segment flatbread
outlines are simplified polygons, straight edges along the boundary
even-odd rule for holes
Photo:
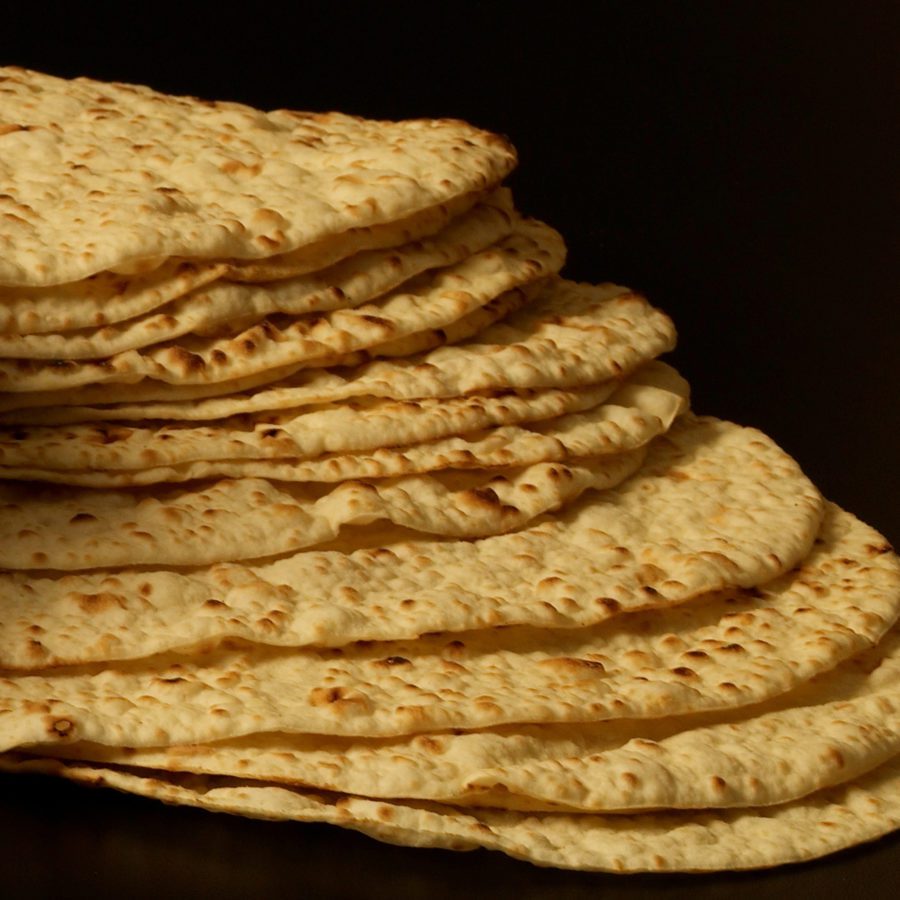
[[[570,406],[597,399],[599,404],[583,412],[573,412],[556,417],[487,428],[421,443],[353,453],[325,453],[312,459],[216,459],[134,469],[44,469],[32,467],[0,467],[0,477],[93,487],[128,487],[199,479],[250,477],[287,481],[332,483],[357,478],[386,478],[451,468],[464,469],[506,467],[602,455],[638,448],[669,429],[676,417],[688,408],[689,387],[673,368],[655,361],[644,366],[622,384],[612,381],[591,389],[539,392],[537,397],[522,395],[492,402],[473,394],[465,405],[468,414],[490,413],[496,405],[506,418],[515,415],[517,409],[530,409],[529,417],[537,415],[550,401]],[[455,397],[442,401],[442,411],[461,407]],[[404,417],[420,407],[403,408]],[[15,515],[8,505],[4,515]]]
[[[495,472],[438,472],[372,481],[347,481],[335,486],[276,484],[262,479],[246,478],[152,494],[116,491],[50,491],[45,497],[17,497],[18,503],[7,504],[0,530],[0,565],[10,569],[48,569],[69,570],[150,565],[194,566],[265,558],[325,544],[341,536],[352,545],[357,529],[384,520],[411,531],[457,538],[476,538],[510,532],[569,503],[589,489],[601,490],[618,484],[637,470],[645,455],[639,450],[569,463],[543,463]]]
[[[184,419],[209,420],[234,414],[345,400],[360,396],[379,396],[401,400],[428,397],[449,397],[484,391],[576,387],[625,375],[646,361],[675,347],[675,331],[671,320],[641,297],[617,285],[594,286],[554,279],[524,308],[480,332],[481,320],[472,325],[473,339],[412,357],[371,363],[353,370],[305,370],[292,375],[288,369],[215,385],[169,385],[149,380],[130,385],[103,384],[71,390],[0,394],[0,410],[6,411],[5,421],[18,424],[57,424],[91,420]],[[509,312],[508,304],[497,313]]]
[[[14,335],[33,335],[79,328],[100,328],[164,305],[220,278],[229,269],[226,263],[196,263],[184,260],[170,260],[146,274],[129,277],[113,272],[102,272],[82,281],[45,288],[12,288],[0,285],[0,345],[8,350]]]
[[[268,564],[253,566],[231,564],[185,572],[166,570],[101,572],[55,578],[16,574],[0,575],[0,665],[13,668],[138,657],[230,636],[282,646],[343,645],[356,641],[411,637],[434,631],[462,631],[508,624],[568,629],[601,622],[621,612],[674,606],[713,589],[764,584],[807,556],[819,527],[823,508],[820,495],[792,460],[759,432],[708,419],[677,423],[665,437],[656,440],[641,471],[619,487],[576,503],[562,514],[511,534],[473,542],[412,540],[392,535],[365,547],[302,552]]]
[[[534,220],[521,220],[509,237],[457,264],[420,276],[384,298],[358,307],[304,317],[268,320],[220,337],[183,337],[176,341],[140,350],[130,350],[99,361],[0,360],[0,387],[6,391],[33,391],[75,387],[89,383],[132,382],[148,376],[176,385],[225,381],[292,364],[315,366],[335,364],[343,355],[448,326],[509,290],[558,272],[564,260],[565,247],[558,233]],[[270,288],[220,283],[207,291],[235,296],[221,303],[240,303],[248,291],[291,293],[291,281]]]
[[[376,249],[395,247],[436,234],[457,216],[462,216],[478,202],[486,198],[484,192],[474,192],[455,197],[439,205],[426,208],[407,217],[380,225],[357,228],[286,253],[255,260],[230,260],[226,276],[228,280],[258,283],[286,279],[317,271],[356,254]]]
[[[749,706],[784,693],[878,642],[900,615],[900,561],[881,544],[881,536],[849,515],[835,510],[825,524],[822,544],[797,574],[789,573],[760,589],[761,598],[736,590],[582,629],[510,628],[325,649],[278,648],[238,643],[139,660],[9,676],[0,685],[0,749],[14,749],[24,744],[80,739],[115,746],[157,746],[215,741],[260,732],[309,733],[364,737],[384,737],[449,729],[475,730],[516,723],[558,723],[665,717]]]
[[[505,140],[454,120],[420,120],[398,123],[368,121],[337,113],[259,112],[243,105],[161,95],[145,87],[77,79],[70,81],[14,67],[0,69],[0,174],[6,187],[2,207],[6,223],[0,257],[0,284],[37,286],[73,282],[105,270],[133,271],[138,262],[145,268],[173,256],[200,259],[259,259],[289,252],[359,228],[381,225],[499,183],[515,165],[515,153]]]
[[[617,387],[615,382],[569,391],[546,391],[502,396],[474,395],[457,398],[396,401],[363,397],[349,402],[235,417],[210,424],[186,423],[131,425],[84,424],[63,427],[39,426],[0,432],[0,458],[9,476],[13,467],[139,471],[151,466],[174,465],[193,461],[283,459],[309,460],[331,453],[350,453],[423,442],[493,426],[546,419],[573,411],[592,408],[608,397]]]
[[[507,236],[514,220],[510,193],[500,190],[432,238],[383,250],[370,250],[303,277],[296,277],[261,290],[258,286],[236,287],[220,280],[204,290],[194,289],[166,305],[157,304],[144,313],[99,328],[95,327],[38,334],[0,334],[0,357],[53,360],[97,359],[169,341],[187,334],[212,333],[235,320],[245,323],[243,331],[272,314],[303,315],[357,307],[382,295],[429,269],[456,264]],[[50,316],[62,307],[74,319],[81,310],[81,298],[71,285],[68,290],[44,288],[40,295],[45,305],[33,300],[32,307],[49,306]],[[82,284],[107,283],[107,279],[99,277]],[[141,297],[148,302],[153,295],[143,290]],[[12,308],[24,305],[20,296]],[[53,290],[59,290],[62,296],[52,295]],[[223,275],[226,267],[217,267]],[[90,297],[97,306],[98,297]]]
[[[151,773],[8,754],[0,757],[0,768],[10,772],[51,774],[88,784],[106,786],[172,803],[264,819],[329,823],[356,830],[389,843],[460,850],[484,847],[544,866],[608,872],[692,872],[752,869],[810,860],[880,837],[900,827],[900,760],[895,759],[855,781],[782,806],[732,811],[648,813],[631,816],[528,814],[484,810],[466,811],[436,804],[392,802],[307,792],[247,780]]]
[[[377,740],[326,738],[320,735],[257,734],[225,742],[157,748],[125,748],[91,744],[66,744],[31,748],[31,752],[117,765],[254,779],[377,798],[425,799],[458,805],[540,811],[631,812],[659,809],[705,809],[771,805],[788,802],[860,776],[900,754],[900,633],[896,628],[876,646],[774,700],[735,711],[646,720],[560,725],[511,726],[468,733],[447,732]]]

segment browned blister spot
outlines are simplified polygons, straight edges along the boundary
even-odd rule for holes
[[[697,676],[695,672],[691,669],[687,667],[676,667],[671,670],[674,674],[680,677],[687,678],[696,678]]]
[[[603,597],[594,598],[594,604],[603,608],[607,615],[612,616],[619,612],[621,608],[621,604],[613,598]]]
[[[401,656],[390,656],[374,662],[373,665],[385,668],[390,668],[398,666],[402,666],[411,665],[410,660]]]
[[[427,735],[418,735],[414,740],[414,744],[430,753],[438,754],[443,752],[445,748],[443,741],[435,736]]]
[[[827,761],[839,769],[843,768],[846,764],[843,754],[836,747],[828,747],[823,755]]]
[[[871,556],[876,556],[888,553],[893,552],[893,546],[886,542],[881,544],[867,544],[865,547],[866,552]]]
[[[97,521],[97,517],[89,513],[81,512],[74,515],[69,519],[69,523],[72,524],[82,523],[92,521]]]
[[[549,668],[571,672],[582,672],[586,670],[591,670],[601,673],[605,672],[605,667],[602,662],[595,660],[566,657],[556,658],[541,660],[540,665]]]
[[[27,653],[33,662],[38,663],[48,655],[48,650],[39,640],[31,639],[27,643]]]
[[[98,613],[109,610],[117,606],[122,609],[126,608],[126,603],[122,596],[106,591],[102,591],[97,593],[89,594],[77,592],[70,592],[66,598],[71,600],[83,611],[87,613]]]
[[[45,716],[45,731],[47,736],[53,739],[68,738],[74,736],[75,732],[75,722],[68,718],[58,718],[51,716]]]

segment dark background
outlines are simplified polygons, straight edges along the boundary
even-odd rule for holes
[[[0,34],[2,60],[59,74],[149,83],[158,89],[273,107],[346,111],[373,117],[454,116],[509,135],[521,154],[512,182],[519,207],[559,228],[570,246],[569,277],[638,287],[675,319],[681,337],[674,361],[693,384],[695,409],[763,428],[795,456],[827,495],[900,542],[900,457],[897,169],[900,5],[894,2],[636,3],[548,4],[536,13],[521,4],[248,4],[210,19],[187,4],[125,19],[71,13],[68,5],[19,6]],[[57,784],[0,780],[0,854],[15,860],[0,878],[24,896],[214,896],[689,896],[888,896],[900,892],[900,840],[895,838],[821,863],[757,875],[625,880],[539,870],[483,853],[464,855],[391,849],[332,829],[250,823]]]

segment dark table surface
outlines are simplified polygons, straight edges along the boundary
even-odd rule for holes
[[[425,15],[426,5],[319,5],[255,15],[222,13],[213,21],[190,14],[112,20],[26,8],[0,38],[4,60],[57,73],[149,83],[164,90],[246,101],[260,106],[342,110],[380,117],[453,115],[508,134],[520,150],[521,165],[512,180],[519,207],[559,228],[570,247],[569,277],[619,281],[643,290],[679,326],[680,346],[671,359],[693,383],[694,409],[763,428],[793,454],[826,495],[900,542],[898,463],[900,456],[896,139],[898,15],[896,3],[598,4],[581,18],[560,3],[534,15],[517,5],[442,7]],[[813,863],[766,872],[707,876],[599,876],[540,869],[483,851],[465,854],[399,849],[329,827],[266,823],[184,809],[46,779],[1,777],[0,787],[0,897],[282,896],[371,897],[519,896],[524,897],[877,897],[900,896],[900,838],[896,836]]]

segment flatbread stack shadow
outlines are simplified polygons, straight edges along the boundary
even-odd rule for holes
[[[880,534],[824,499],[794,461],[762,432],[690,413],[687,382],[659,357],[675,346],[673,322],[630,289],[564,280],[564,241],[551,227],[521,215],[503,181],[517,161],[507,141],[458,121],[373,122],[333,113],[273,112],[7,68],[0,79],[0,770],[48,773],[181,804],[269,819],[332,822],[393,843],[463,849],[486,846],[541,865],[616,872],[745,869],[810,859],[886,834],[900,823],[900,562]]]

